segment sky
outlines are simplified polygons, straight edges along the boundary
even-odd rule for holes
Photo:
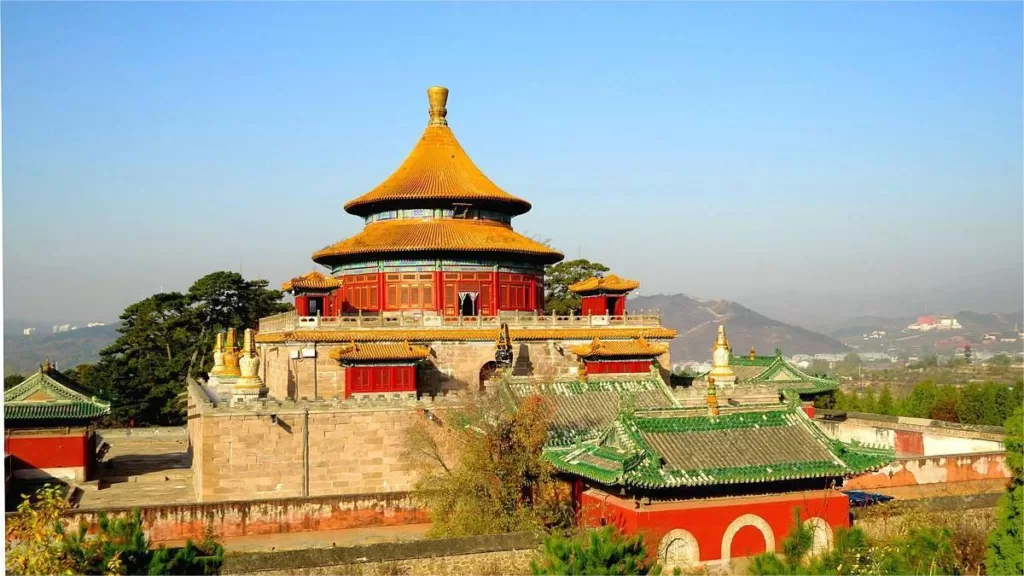
[[[533,202],[533,211],[514,220],[516,230],[547,238],[566,255],[604,262],[620,275],[640,280],[642,293],[683,293],[706,298],[732,298],[783,291],[807,295],[911,291],[1009,271],[1018,279],[1024,256],[1024,71],[1021,3],[156,3],[3,3],[1,16],[4,303],[6,316],[43,320],[113,320],[127,304],[162,290],[186,290],[197,277],[224,268],[279,283],[313,269],[312,252],[359,231],[362,221],[342,211],[343,203],[375,187],[399,166],[427,125],[427,86],[449,87],[448,122],[475,163],[504,190]]]

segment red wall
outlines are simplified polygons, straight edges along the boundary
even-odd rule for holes
[[[345,368],[345,398],[349,397],[355,393],[416,392],[415,365],[407,366],[350,366]]]
[[[895,430],[894,446],[896,454],[900,456],[924,456],[924,441],[923,433],[911,431]]]
[[[663,537],[672,529],[683,529],[692,533],[698,542],[701,561],[720,560],[722,542],[729,525],[744,514],[754,514],[765,520],[771,528],[777,548],[793,528],[793,509],[799,509],[801,521],[814,517],[822,517],[832,529],[849,526],[849,501],[846,495],[838,491],[799,492],[773,496],[728,498],[660,503],[636,508],[632,500],[620,499],[593,488],[582,493],[582,522],[589,527],[611,524],[628,534],[643,533],[649,550],[656,553]],[[731,550],[763,548],[764,542],[759,530],[742,528],[733,539]]]
[[[302,316],[308,316],[308,296],[305,295],[295,296],[295,306],[297,315]]]
[[[623,373],[646,373],[650,370],[651,364],[651,360],[646,359],[644,360],[602,361],[585,361],[586,369],[588,374]]]
[[[62,436],[30,437],[10,436],[5,438],[5,452],[12,454],[12,464],[15,469],[36,468],[50,468],[85,467],[89,461],[89,446],[92,445],[88,433],[82,432],[76,435]]]
[[[622,295],[611,295],[601,294],[599,295],[591,295],[582,297],[581,302],[581,311],[582,315],[607,315],[609,311],[609,304],[612,308],[612,315],[620,316],[624,314],[625,308],[625,297]]]

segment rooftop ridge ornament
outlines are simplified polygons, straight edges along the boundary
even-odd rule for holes
[[[440,86],[432,86],[427,89],[428,99],[430,107],[429,110],[429,119],[428,126],[448,126],[446,118],[447,113],[446,104],[449,92],[447,88]]]

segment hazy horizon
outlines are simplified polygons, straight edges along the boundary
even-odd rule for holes
[[[312,252],[360,230],[362,220],[343,211],[341,205],[384,181],[412,149],[427,122],[426,86],[447,85],[450,126],[476,164],[504,190],[533,202],[533,211],[512,221],[518,231],[547,238],[567,256],[601,261],[623,276],[639,279],[643,295],[679,293],[744,302],[788,295],[793,301],[837,295],[868,302],[891,295],[960,290],[947,301],[990,303],[1000,313],[1009,294],[1024,292],[1024,51],[1020,3],[694,4],[406,4],[4,3],[2,23],[4,315],[39,320],[112,321],[129,304],[158,291],[185,290],[199,276],[222,269],[268,279],[272,286],[313,269]],[[821,300],[807,309],[840,304]]]

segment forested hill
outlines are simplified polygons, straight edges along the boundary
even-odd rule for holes
[[[671,355],[673,362],[697,361],[710,360],[710,349],[715,340],[718,324],[725,322],[732,348],[736,354],[745,354],[753,346],[759,354],[772,354],[777,347],[787,355],[797,354],[836,353],[848,351],[848,346],[828,336],[769,318],[736,303],[724,300],[702,301],[683,294],[643,296],[628,300],[629,311],[657,309],[661,311],[663,324],[678,331],[679,335],[671,343]]]
[[[4,332],[4,370],[6,374],[17,374],[28,375],[35,372],[46,357],[57,364],[60,370],[65,371],[84,363],[92,363],[98,360],[100,350],[110,345],[119,335],[117,331],[119,324],[115,323],[90,328],[84,327],[72,331],[57,333],[36,333],[31,336],[25,336],[18,332]]]

